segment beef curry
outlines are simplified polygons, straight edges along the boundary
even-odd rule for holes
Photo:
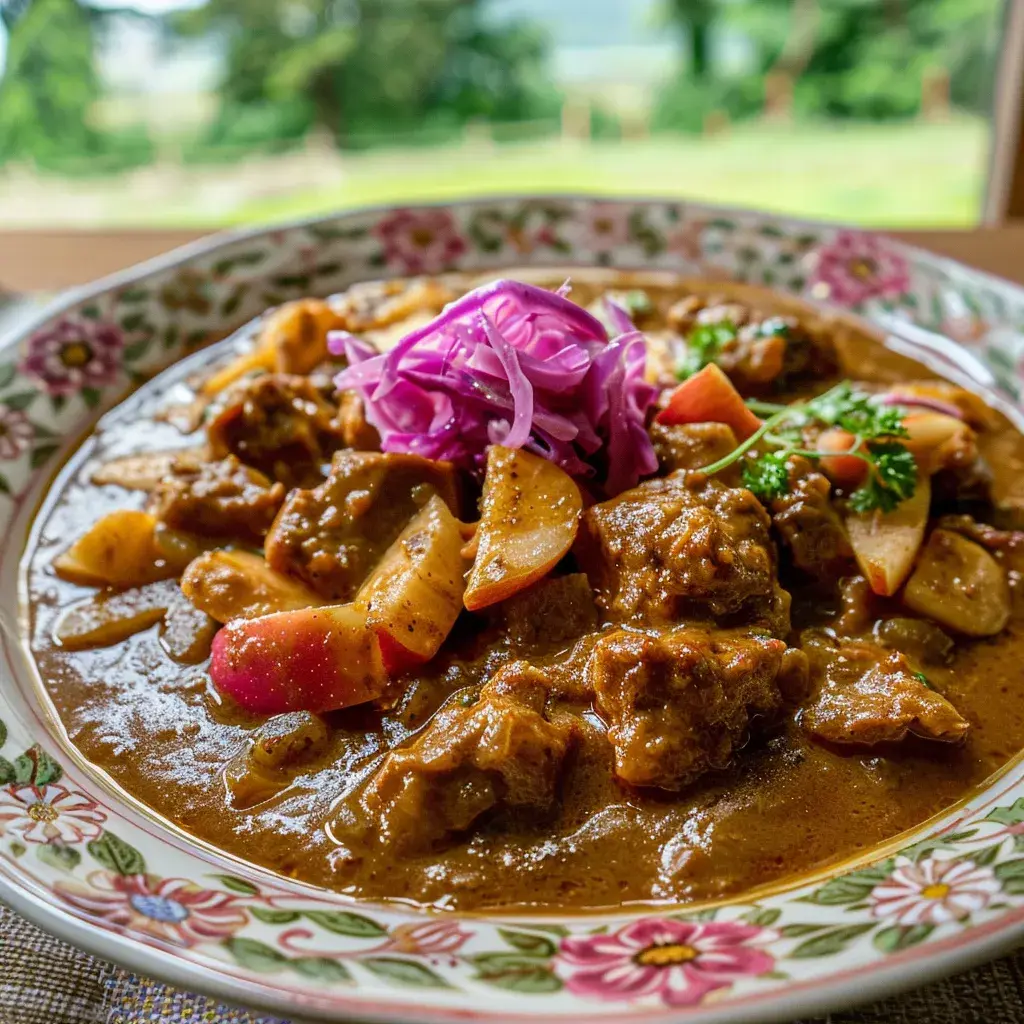
[[[173,368],[108,415],[61,474],[39,518],[25,566],[33,655],[54,708],[80,752],[135,797],[194,836],[286,875],[359,897],[399,899],[450,908],[592,908],[655,900],[682,902],[728,897],[835,863],[920,823],[975,789],[1024,745],[1020,594],[1024,555],[1024,437],[978,395],[891,351],[857,324],[760,289],[658,278],[637,283],[585,272],[560,289],[506,281],[483,285],[459,276],[360,285],[329,301],[303,300],[268,313],[255,328],[255,344],[203,373]]]

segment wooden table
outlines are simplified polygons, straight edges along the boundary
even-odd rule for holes
[[[166,251],[202,236],[205,232],[194,230],[139,230],[108,232],[65,231],[34,231],[0,232],[0,287],[12,290],[53,290],[83,283]],[[897,237],[1024,284],[1024,222],[1008,226],[957,231],[903,231],[891,232]]]

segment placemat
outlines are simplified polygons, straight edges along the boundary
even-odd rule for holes
[[[188,994],[98,960],[47,935],[0,905],[0,1024],[287,1024],[272,1018],[224,1006],[202,996]],[[897,997],[854,1010],[818,1017],[796,1024],[965,1024],[976,1021],[986,1024],[1024,1024],[1024,948],[1018,953]]]

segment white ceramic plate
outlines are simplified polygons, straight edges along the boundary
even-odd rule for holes
[[[1024,768],[1014,763],[976,797],[859,863],[781,891],[712,908],[543,919],[442,915],[362,904],[291,882],[217,853],[143,812],[77,755],[49,714],[22,642],[18,565],[39,499],[62,461],[100,416],[142,380],[285,298],[333,293],[360,279],[453,269],[487,270],[525,265],[595,265],[735,277],[837,305],[920,342],[927,358],[995,387],[1008,404],[1016,403],[1022,382],[1024,290],[879,236],[750,213],[669,202],[554,198],[483,200],[446,207],[366,211],[202,242],[63,298],[0,348],[0,620],[0,896],[29,918],[84,949],[180,986],[291,1016],[419,1021],[602,1020],[750,1021],[785,1018],[880,996],[990,956],[1024,936]],[[240,341],[228,341],[196,358],[226,358]],[[938,346],[922,329],[940,332],[964,347]],[[642,952],[662,945],[654,964]]]

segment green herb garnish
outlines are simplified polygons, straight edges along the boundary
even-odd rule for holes
[[[919,671],[915,671],[911,674],[927,688],[934,691],[934,687],[925,673]]]
[[[676,368],[677,378],[683,381],[714,361],[725,345],[737,338],[738,334],[737,326],[729,320],[723,320],[718,322],[698,325],[692,329],[686,338],[686,352]]]
[[[910,451],[896,442],[868,442],[865,458],[871,468],[865,483],[851,494],[849,499],[851,508],[856,512],[866,512],[878,509],[884,512],[892,511],[900,502],[912,497],[916,488],[917,474],[916,460]]]
[[[787,460],[793,456],[802,456],[815,461],[838,454],[862,459],[869,466],[866,481],[849,495],[850,508],[856,512],[891,511],[901,502],[913,496],[917,479],[917,464],[911,452],[893,439],[908,436],[903,421],[904,411],[898,407],[877,405],[867,393],[856,391],[849,382],[844,382],[809,402],[785,406],[762,402],[748,402],[753,411],[768,417],[759,430],[725,457],[704,468],[702,472],[712,475],[733,464],[762,442],[776,448],[756,455],[744,465],[742,477],[744,486],[761,499],[770,500],[786,495],[790,488]],[[819,451],[802,447],[801,428],[813,423],[842,429],[854,436],[847,452]]]

